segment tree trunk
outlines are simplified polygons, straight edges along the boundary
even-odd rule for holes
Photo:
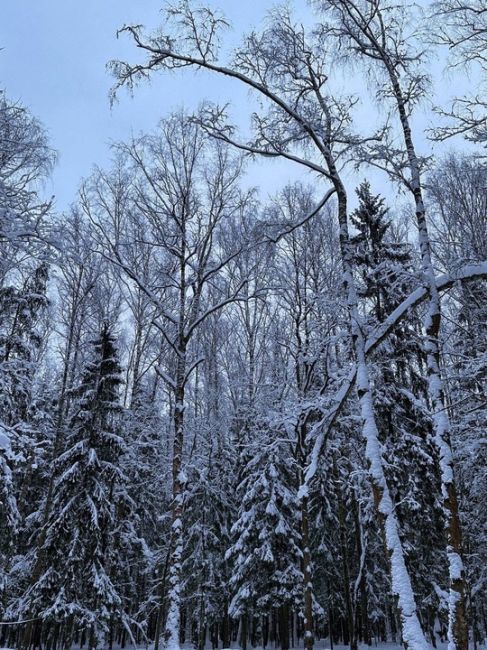
[[[360,519],[359,507],[355,499],[353,505],[355,524],[355,531],[357,554],[359,562],[358,589],[360,593],[360,606],[355,603],[356,613],[356,623],[357,627],[356,634],[365,643],[370,646],[372,644],[368,614],[368,609],[367,586],[364,568],[365,560],[365,550],[362,537],[362,525]],[[356,589],[356,597],[357,595],[357,587]]]
[[[181,567],[183,547],[183,531],[182,524],[184,487],[185,479],[182,469],[182,459],[184,435],[184,396],[185,350],[180,348],[177,369],[177,382],[175,391],[174,424],[173,460],[172,473],[172,547],[169,564],[168,577],[169,586],[167,595],[168,607],[165,630],[165,650],[179,650],[180,644],[180,615],[181,593]]]
[[[287,604],[283,604],[279,609],[278,615],[279,619],[279,630],[280,644],[281,650],[289,650],[289,607]]]
[[[382,455],[369,376],[369,371],[365,353],[365,342],[358,305],[358,300],[353,277],[353,252],[350,242],[348,229],[347,196],[333,161],[330,158],[327,162],[336,189],[338,202],[339,236],[352,339],[357,367],[356,385],[359,401],[362,420],[362,434],[366,444],[365,451],[370,473],[374,499],[390,557],[390,568],[393,593],[397,594],[405,643],[412,650],[424,650],[429,647],[418,619],[416,605],[409,574],[406,567],[397,519],[384,472]]]
[[[302,561],[303,583],[303,603],[304,609],[303,613],[304,639],[304,646],[305,650],[313,650],[314,640],[313,599],[312,569],[309,530],[308,499],[306,495],[301,496],[301,539]],[[298,428],[298,459],[300,467],[304,467],[307,459],[305,449],[307,428],[306,421],[302,421]],[[304,479],[303,472],[300,470],[300,483],[302,486]]]
[[[465,574],[463,569],[461,530],[456,489],[454,481],[453,462],[450,439],[450,423],[445,396],[440,364],[440,345],[441,307],[438,289],[435,280],[435,273],[432,261],[430,241],[422,192],[420,167],[413,141],[406,104],[396,73],[385,61],[398,107],[411,176],[410,188],[414,198],[423,273],[430,298],[429,305],[423,324],[426,336],[426,350],[429,394],[432,401],[435,442],[439,452],[440,460],[441,484],[444,508],[447,515],[446,529],[448,542],[447,556],[448,555],[450,584],[448,643],[449,650],[468,650],[468,630],[465,609]]]
[[[357,650],[357,640],[355,632],[354,611],[351,594],[350,573],[350,563],[349,559],[347,534],[344,507],[340,493],[338,497],[339,520],[340,540],[342,560],[342,568],[344,596],[347,616],[347,624],[349,640],[350,650]]]
[[[247,614],[242,614],[241,619],[240,643],[242,650],[247,650],[247,646],[248,630],[247,631],[248,623],[248,619]]]
[[[312,570],[311,569],[311,555],[309,535],[308,498],[303,496],[301,504],[301,524],[302,542],[303,564],[304,596],[304,616],[303,620],[304,630],[304,646],[305,650],[313,650],[314,640],[313,601]]]
[[[230,623],[228,613],[228,605],[225,601],[225,608],[223,620],[221,627],[221,631],[222,647],[224,649],[230,647]]]

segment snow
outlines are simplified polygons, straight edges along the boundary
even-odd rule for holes
[[[448,554],[450,571],[450,576],[451,580],[456,580],[461,578],[464,571],[463,561],[459,554],[455,552],[449,546],[448,550]]]
[[[319,422],[313,428],[309,436],[314,442],[310,462],[307,468],[304,481],[299,490],[299,498],[304,498],[308,496],[310,482],[316,474],[319,460],[331,424],[342,407],[356,379],[357,371],[355,364],[333,398],[333,405]],[[419,287],[405,300],[379,325],[370,333],[365,343],[365,355],[370,354],[411,309],[416,306],[427,297],[428,293],[426,287]],[[436,280],[436,286],[440,292],[453,286],[455,282],[487,277],[487,262],[463,266],[452,273],[440,275]],[[442,470],[447,473],[451,470],[447,466],[448,454],[444,448],[442,458],[444,458]],[[433,386],[438,385],[433,378]]]
[[[358,643],[358,650],[404,650],[404,646],[398,643],[388,642],[378,642],[373,640],[371,647],[364,643]],[[349,650],[349,645],[345,645],[336,643],[331,644],[329,639],[314,639],[314,650],[333,650]],[[447,650],[448,644],[437,637],[436,642],[436,650]],[[179,644],[178,650],[194,650],[195,646],[191,643],[184,642]],[[231,645],[219,650],[239,650],[239,646],[235,643]],[[262,646],[248,644],[248,650],[264,650]],[[153,650],[153,643],[148,646],[139,646],[134,650]],[[303,643],[297,645],[293,645],[289,650],[303,650]],[[483,650],[487,649],[487,644],[477,644],[478,650]],[[205,650],[212,650],[212,645],[207,641],[205,645]],[[267,649],[268,650],[274,647],[272,644],[268,644]],[[433,646],[428,644],[428,650],[433,650]],[[0,650],[14,650],[7,648],[0,648]],[[114,650],[118,650],[118,646],[114,644]]]
[[[0,429],[0,450],[4,451],[5,452],[10,452],[11,448],[10,443],[10,439],[7,434],[5,429],[1,428]]]
[[[286,158],[312,170],[335,186],[303,216],[310,232],[296,231],[296,240],[267,251],[240,237],[240,216],[247,215],[251,232],[268,208],[255,197],[247,205],[231,155],[223,160],[203,137],[188,185],[183,148],[166,139],[169,131],[189,139],[195,124],[182,117],[156,133],[119,150],[127,203],[114,208],[106,180],[118,187],[113,171],[99,171],[84,185],[78,212],[91,236],[75,251],[80,257],[84,246],[104,266],[96,268],[90,256],[83,269],[89,288],[81,287],[85,302],[54,324],[61,310],[52,305],[54,345],[66,343],[66,353],[50,355],[53,342],[46,339],[46,354],[29,355],[33,383],[24,395],[42,394],[38,412],[7,389],[1,405],[12,430],[0,427],[1,516],[7,511],[8,539],[0,550],[1,592],[25,600],[27,614],[61,621],[74,614],[67,628],[112,622],[130,632],[128,612],[145,631],[148,612],[167,611],[164,650],[180,650],[181,614],[188,628],[226,617],[229,600],[231,617],[250,612],[257,618],[284,603],[291,603],[290,616],[301,617],[303,588],[323,614],[316,627],[322,630],[327,606],[330,624],[336,592],[354,590],[354,613],[367,613],[363,595],[373,594],[375,630],[401,616],[401,633],[409,650],[430,648],[418,619],[449,619],[448,650],[455,650],[454,630],[464,574],[460,545],[447,548],[450,591],[442,542],[441,515],[435,516],[439,484],[433,468],[438,450],[445,520],[455,523],[447,500],[454,485],[448,406],[457,414],[454,400],[445,401],[439,351],[440,292],[460,281],[487,276],[487,262],[467,266],[435,278],[421,192],[421,166],[413,145],[404,98],[397,89],[409,75],[392,79],[406,142],[399,151],[383,142],[382,164],[414,191],[422,266],[417,276],[408,265],[406,286],[415,278],[420,285],[379,325],[363,289],[352,237],[360,232],[348,223],[347,196],[335,163],[354,157],[355,138],[348,140],[348,103],[335,102],[327,96],[325,70],[314,79],[314,52],[303,52],[304,35],[275,15],[261,39],[248,39],[234,61],[244,72],[220,66],[211,42],[203,60],[163,50],[157,69],[192,64],[239,80],[272,102],[278,111],[255,121],[259,135],[244,151]],[[76,387],[88,355],[87,338],[101,306],[120,328],[128,392],[122,397],[121,372],[107,371],[102,380],[114,384],[108,399],[95,403],[101,382],[92,380],[80,402]],[[396,380],[412,387],[404,409],[387,396],[393,411],[381,412],[381,359],[369,355],[424,300],[422,337],[414,319],[406,323],[418,336],[401,341],[414,349]],[[155,445],[147,444],[145,465],[134,463],[131,424],[138,437],[147,422],[126,402],[140,374],[157,416]],[[179,17],[178,35],[202,52],[196,33],[202,15],[212,33],[211,11],[193,12],[185,2],[169,14]],[[421,436],[430,441],[429,416],[433,419],[436,446],[423,466],[393,451]],[[478,531],[477,513],[462,512],[469,544],[468,572],[475,582]],[[340,230],[329,228],[330,241],[323,237],[324,213],[311,220],[336,192]],[[11,333],[21,342],[37,333],[18,324],[33,315],[24,296]],[[292,45],[293,65],[303,54],[306,62],[289,86],[285,80],[285,44]],[[330,143],[319,110],[328,104],[341,137]],[[429,394],[405,375],[423,372],[422,343],[427,354]],[[125,319],[134,287],[149,311]],[[302,240],[306,260],[295,262],[301,234],[319,239],[319,254]],[[326,168],[296,155],[297,146],[308,157],[307,140],[316,146]],[[356,400],[335,429],[337,417],[356,383]],[[71,257],[54,262],[61,276],[77,269]],[[339,520],[343,577],[339,567],[335,521]],[[445,331],[460,332],[461,317],[443,324]],[[298,497],[311,499],[308,513],[296,497],[296,487],[305,471]],[[156,36],[147,51],[157,55],[157,43],[179,43]],[[223,591],[223,607],[210,601],[216,591]],[[385,272],[378,280],[378,291],[389,289]],[[184,462],[188,475],[179,470],[171,493],[170,478]],[[32,548],[16,539],[30,531]],[[214,196],[218,186],[232,189],[228,196]],[[315,650],[329,650],[330,640],[319,640]],[[30,301],[46,299],[42,291],[31,291]],[[325,474],[330,456],[337,478]],[[354,8],[353,3],[328,1],[327,5]],[[469,590],[469,601],[481,587],[479,579]],[[301,381],[301,365],[309,369],[309,382]],[[413,420],[422,407],[429,422]],[[454,299],[447,303],[454,316],[460,316]],[[233,130],[224,126],[219,148]],[[61,398],[55,393],[65,367]],[[110,419],[119,433],[103,430]],[[153,166],[161,183],[154,192]],[[115,354],[103,360],[115,369]],[[318,485],[309,485],[324,465]],[[468,466],[461,484],[468,491]],[[105,638],[102,628],[96,632],[100,646]],[[388,66],[391,79],[401,66]],[[309,102],[307,83],[317,95]],[[352,553],[347,578],[347,545]],[[63,284],[59,294],[75,295]],[[403,493],[417,480],[412,496]],[[386,574],[390,562],[392,593]],[[334,536],[328,548],[321,538]],[[21,428],[32,424],[32,437]]]

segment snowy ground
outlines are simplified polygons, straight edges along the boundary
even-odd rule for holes
[[[382,643],[377,643],[373,642],[371,646],[359,643],[358,646],[359,650],[369,650],[377,647],[380,650],[404,650],[404,646],[399,644],[390,642]],[[331,646],[329,639],[321,639],[319,640],[315,640],[314,647],[317,650],[331,650],[332,646],[334,650],[349,650],[349,645],[334,644]],[[436,650],[446,650],[448,645],[446,641],[445,642],[437,641]],[[182,644],[182,650],[194,650],[194,646]],[[487,644],[477,644],[477,650],[487,650]],[[279,646],[275,647],[271,644],[267,646],[266,650],[279,650]],[[299,646],[295,646],[290,650],[303,650],[303,646],[302,642]],[[239,650],[239,645],[232,645],[231,648],[221,650]],[[260,647],[253,647],[249,645],[247,650],[264,650]],[[473,643],[469,643],[469,647],[473,649]],[[207,646],[207,650],[211,650],[211,646]],[[433,646],[430,646],[432,650],[434,650]]]
[[[384,643],[374,643],[370,646],[363,644],[358,645],[359,650],[370,650],[374,648],[381,650],[404,650],[404,646],[396,643],[388,642]],[[343,650],[349,650],[349,645],[334,644],[331,646],[329,639],[321,639],[314,642],[314,648],[317,650]],[[436,650],[447,650],[447,641],[443,642],[437,641]],[[181,650],[195,650],[194,644],[181,644]],[[219,650],[241,650],[237,644],[234,644],[228,648],[224,648]],[[264,650],[260,645],[254,647],[249,644],[247,650]],[[279,650],[279,646],[275,646],[270,643],[265,650]],[[477,644],[477,650],[487,650],[487,644]],[[153,646],[140,646],[135,650],[151,650]],[[303,650],[303,644],[291,648],[291,650]],[[212,645],[207,643],[206,650],[212,650]],[[127,645],[125,650],[134,650],[131,646]],[[473,648],[473,644],[470,642],[470,648]],[[434,650],[433,646],[430,646],[431,650]],[[1,650],[9,650],[7,649],[0,649]]]

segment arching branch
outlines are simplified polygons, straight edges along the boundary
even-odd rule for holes
[[[305,475],[304,482],[300,489],[300,496],[306,496],[309,485],[316,473],[318,462],[331,430],[348,398],[355,383],[356,377],[356,369],[355,364],[333,398],[333,405],[311,431],[310,436],[316,438],[311,454],[311,460]],[[419,287],[406,298],[385,320],[372,331],[365,344],[365,351],[367,356],[371,354],[409,312],[413,308],[423,302],[429,295],[428,289],[424,287]],[[439,276],[436,280],[436,284],[439,291],[444,291],[449,289],[457,282],[487,279],[487,261],[477,264],[467,265],[451,273]]]

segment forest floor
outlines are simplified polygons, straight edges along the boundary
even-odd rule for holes
[[[358,650],[372,650],[376,648],[380,650],[404,650],[404,646],[398,643],[390,642],[374,642],[369,646],[364,643],[358,643]],[[331,644],[329,639],[320,639],[314,641],[314,650],[349,650],[349,645],[337,644]],[[437,640],[436,646],[436,650],[447,650],[448,645],[447,641],[443,641]],[[487,650],[487,643],[477,643],[477,650]],[[190,644],[183,644],[181,650],[194,650],[194,646]],[[303,642],[294,646],[289,650],[303,650]],[[269,644],[265,650],[273,650],[279,650],[279,646]],[[239,646],[235,644],[223,650],[240,650]],[[258,646],[254,647],[248,645],[248,650],[264,650],[262,647]],[[472,642],[469,642],[469,649],[473,650],[474,646]],[[211,645],[207,645],[206,650],[211,650]],[[431,644],[430,646],[431,650],[435,650]]]
[[[398,643],[388,642],[373,642],[371,646],[363,643],[358,643],[358,650],[373,650],[375,647],[379,650],[404,650],[404,646]],[[314,642],[314,650],[349,650],[349,645],[337,644],[330,644],[329,639],[321,639]],[[448,645],[447,641],[443,641],[437,640],[436,650],[447,650]],[[195,645],[185,643],[181,645],[181,650],[195,650]],[[242,650],[237,644],[233,644],[228,648],[224,648],[219,650]],[[265,650],[280,650],[280,646],[275,646],[269,643]],[[487,643],[477,644],[477,650],[487,650]],[[153,645],[139,647],[135,650],[153,650]],[[264,650],[261,645],[253,647],[249,645],[247,650]],[[303,650],[303,644],[294,645],[290,650]],[[212,646],[208,643],[204,650],[212,650]],[[468,646],[471,650],[475,649],[471,641]],[[133,650],[130,646],[126,646],[126,650]],[[430,646],[431,650],[435,650],[431,644]],[[115,647],[114,650],[120,650]]]
[[[404,646],[398,643],[388,642],[373,642],[371,646],[361,643],[358,644],[358,650],[372,650],[376,648],[380,650],[404,650]],[[331,644],[329,639],[322,639],[314,641],[314,650],[349,650],[349,645],[337,644]],[[448,646],[447,641],[437,640],[436,650],[446,650]],[[190,644],[182,644],[181,650],[194,650],[194,646]],[[487,643],[477,644],[477,650],[487,650]],[[292,647],[290,650],[303,650],[303,644],[302,643]],[[279,650],[279,646],[275,646],[271,644],[266,647],[266,650]],[[235,644],[223,650],[240,650],[239,646]],[[265,650],[259,646],[253,647],[248,645],[248,650]],[[474,647],[471,641],[468,646],[472,650]],[[211,650],[211,645],[207,645],[206,650]],[[435,649],[430,645],[431,650]]]

